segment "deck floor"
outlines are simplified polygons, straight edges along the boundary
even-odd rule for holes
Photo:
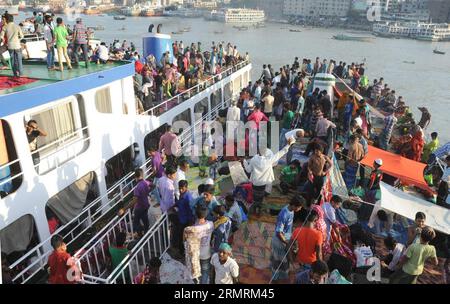
[[[0,90],[0,95],[13,93],[40,86],[53,83],[58,81],[62,81],[72,79],[94,73],[108,70],[109,69],[126,64],[123,62],[109,62],[106,64],[90,64],[86,69],[84,62],[81,62],[79,67],[75,67],[71,70],[68,70],[66,65],[64,65],[64,71],[48,70],[45,63],[30,63],[24,62],[23,67],[23,77],[29,77],[27,78],[38,79],[35,82],[15,87],[8,89]],[[10,70],[0,70],[0,76],[13,76],[13,72]]]

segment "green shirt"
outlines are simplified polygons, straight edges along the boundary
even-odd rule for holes
[[[413,275],[418,275],[422,274],[424,266],[425,261],[429,258],[436,258],[436,250],[434,246],[430,245],[426,245],[418,243],[414,243],[407,248],[406,257],[408,257],[408,261],[403,265],[403,271],[408,274]]]
[[[291,127],[294,117],[294,112],[290,111],[289,111],[284,114],[282,124],[282,128],[287,129],[291,129]]]
[[[439,145],[439,140],[436,138],[435,140],[431,140],[429,143],[424,146],[423,151],[422,161],[427,162],[428,159],[431,153],[435,152],[438,149]]]
[[[110,248],[109,246],[109,252],[111,256],[112,261],[112,265],[114,269],[118,266],[127,255],[128,253],[128,251],[126,247],[120,248],[111,246]]]
[[[64,26],[57,26],[54,30],[54,34],[56,42],[56,46],[59,47],[67,47],[68,45],[67,39],[68,33],[67,28]]]
[[[298,170],[297,168],[293,169],[289,166],[287,166],[283,168],[281,172],[281,179],[285,182],[290,184],[294,182],[296,177],[298,174]]]

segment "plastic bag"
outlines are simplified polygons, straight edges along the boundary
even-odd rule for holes
[[[370,247],[366,246],[360,246],[355,249],[354,252],[355,255],[357,260],[356,261],[356,267],[369,267],[373,265],[374,263],[374,258],[373,253]]]

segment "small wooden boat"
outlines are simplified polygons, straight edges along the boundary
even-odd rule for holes
[[[403,63],[410,64],[415,64],[415,61],[403,61]]]
[[[447,54],[446,53],[442,51],[437,50],[437,48],[433,50],[433,53],[443,55]]]
[[[301,30],[295,29],[289,29],[290,32],[301,32]]]

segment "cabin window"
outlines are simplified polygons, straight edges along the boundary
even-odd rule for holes
[[[110,89],[111,88],[107,87],[97,91],[95,94],[95,103],[97,111],[101,113],[112,113],[112,107]]]
[[[145,152],[150,151],[148,150],[153,149],[158,150],[159,148],[159,142],[160,138],[165,132],[167,125],[166,123],[155,130],[145,136],[144,140],[144,144]],[[149,157],[146,152],[145,155],[145,159],[149,158]]]
[[[172,121],[172,125],[177,121],[184,121],[190,124],[192,123],[191,120],[191,112],[190,108],[189,108],[184,111],[176,116],[174,118]]]
[[[141,150],[136,154],[135,144],[133,144],[111,158],[105,163],[107,175],[105,177],[107,189],[111,188],[116,182],[120,180],[128,174],[132,172],[143,164],[142,160],[144,156],[142,155]]]
[[[243,76],[243,86],[244,86],[248,85],[249,79],[249,72],[247,71],[248,72],[244,72],[242,78]]]
[[[18,160],[10,126],[6,120],[0,119],[0,198],[6,197],[8,195],[16,191],[20,186],[22,182],[22,173],[19,160]]]
[[[236,95],[240,93],[241,87],[241,76],[237,77],[237,78],[233,80],[233,94]]]
[[[99,193],[97,179],[95,172],[91,171],[49,199],[46,205],[46,215],[50,234],[52,234],[62,225],[64,225],[80,214],[84,207],[88,206],[92,202],[99,197]],[[96,206],[92,206],[91,210],[91,214],[101,205],[100,201]]]
[[[2,254],[2,261],[8,266],[12,264],[21,258],[25,254],[34,247],[40,243],[39,238],[34,219],[32,215],[26,214],[14,221],[4,228],[0,230],[0,238]],[[19,265],[16,267],[18,273],[22,266],[26,266],[26,261],[23,265]],[[13,277],[17,274],[14,268],[11,274]]]
[[[218,91],[213,92],[210,96],[211,104],[211,108],[214,109],[219,106],[221,105],[222,101],[222,90],[220,89],[216,90]]]
[[[202,116],[202,117],[206,116],[209,111],[208,98],[204,98],[199,102],[195,105],[194,109],[194,113],[197,115],[199,115],[200,112]]]
[[[26,132],[33,161],[36,171],[40,174],[44,174],[85,151],[88,147],[89,143],[89,139],[83,99],[79,94],[68,98],[62,101],[55,107],[33,114],[25,121],[26,125]]]
[[[224,99],[227,104],[228,104],[228,100],[231,100],[232,98],[233,93],[231,85],[231,83],[227,83],[226,85],[225,83],[224,90]]]

